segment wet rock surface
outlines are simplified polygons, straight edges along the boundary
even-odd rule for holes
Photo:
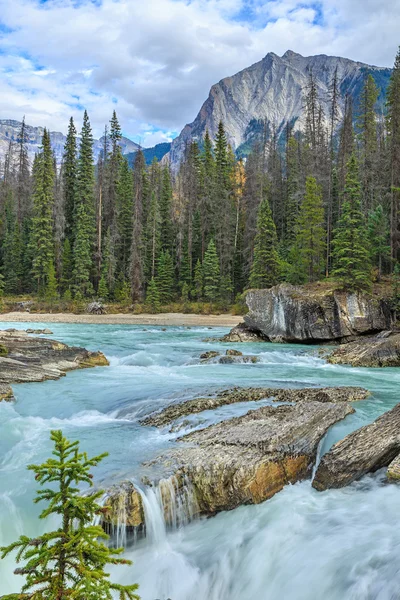
[[[250,312],[243,318],[247,327],[260,333],[272,342],[284,342],[311,343],[326,342],[390,329],[392,318],[390,304],[387,300],[360,293],[352,293],[331,289],[324,285],[304,286],[294,286],[287,284],[282,284],[266,290],[250,290],[245,297]]]
[[[105,356],[100,352],[91,352],[83,348],[75,347],[70,347],[58,341],[41,338],[32,338],[23,331],[0,331],[0,385],[28,382],[38,382],[57,379],[65,375],[67,371],[98,366],[105,366],[109,364]]]
[[[250,328],[244,323],[240,323],[240,324],[233,328],[228,334],[221,338],[220,342],[229,342],[233,343],[242,342],[265,342],[269,340],[259,332]]]
[[[366,390],[355,387],[337,387],[333,388],[304,388],[300,389],[270,388],[235,388],[222,391],[216,395],[188,400],[184,402],[169,405],[159,412],[148,416],[141,420],[141,425],[163,427],[170,424],[181,417],[200,413],[207,410],[213,410],[222,406],[242,402],[252,402],[270,398],[276,402],[286,402],[290,403],[301,402],[331,402],[335,403],[346,402],[355,402],[365,399],[370,393]]]
[[[373,337],[361,337],[354,341],[340,346],[333,351],[328,358],[328,362],[335,364],[347,364],[357,367],[396,367],[400,366],[400,333],[393,333],[388,331]]]
[[[270,498],[287,484],[309,477],[316,459],[318,444],[331,425],[355,411],[348,402],[305,401],[294,404],[263,407],[236,418],[225,421],[186,435],[179,439],[179,447],[166,452],[144,466],[147,472],[146,483],[157,486],[161,495],[165,521],[170,524],[175,513],[172,509],[175,502],[186,507],[184,513],[192,518],[199,515],[210,516],[224,510],[230,510],[244,504],[257,504]],[[126,497],[126,483],[122,483],[120,492],[117,485],[110,492],[111,501],[106,503],[111,506],[106,522],[111,523],[125,521],[129,527],[136,521],[137,509],[130,517],[128,504],[136,491],[135,487]]]
[[[337,443],[322,458],[313,481],[313,487],[320,491],[332,488],[340,488],[348,485],[368,473],[374,472],[384,467],[388,467],[400,453],[400,403],[391,410],[385,413],[374,422],[353,432]],[[394,473],[394,464],[390,471]]]

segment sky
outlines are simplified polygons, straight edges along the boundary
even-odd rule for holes
[[[69,117],[73,116],[80,128],[84,108],[88,110],[95,135],[99,137],[115,108],[125,135],[145,146],[172,140],[187,123],[193,121],[213,84],[260,60],[270,51],[280,55],[289,49],[307,56],[322,53],[350,58],[379,66],[392,66],[399,42],[400,0],[321,0],[312,2],[292,0],[0,0],[0,119],[21,119],[24,114],[28,124],[66,133]]]

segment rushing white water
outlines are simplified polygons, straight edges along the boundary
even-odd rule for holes
[[[82,447],[91,454],[107,451],[111,454],[95,471],[96,483],[102,486],[125,479],[140,481],[142,463],[172,445],[182,432],[207,425],[257,408],[262,403],[242,403],[190,416],[184,430],[173,433],[139,426],[139,418],[175,399],[184,399],[235,385],[277,387],[327,385],[360,385],[372,391],[370,398],[355,405],[356,413],[334,427],[320,445],[319,457],[336,441],[395,405],[399,400],[400,369],[354,369],[326,364],[311,347],[250,344],[229,346],[261,357],[258,364],[201,364],[198,356],[207,349],[225,350],[227,346],[201,342],[205,337],[222,335],[226,330],[201,328],[168,328],[165,332],[159,327],[51,324],[55,337],[68,343],[102,350],[111,360],[110,368],[76,371],[59,381],[15,386],[16,404],[0,403],[0,545],[9,543],[21,534],[36,535],[45,527],[53,527],[55,523],[44,523],[36,519],[41,507],[31,503],[37,486],[26,464],[42,462],[50,453],[49,431],[60,427],[69,438],[81,440]],[[377,474],[343,490],[316,493],[307,481],[286,488],[269,501],[259,506],[248,506],[208,519],[192,519],[198,512],[190,485],[178,497],[173,480],[165,480],[160,487],[142,491],[147,523],[147,537],[128,547],[126,555],[134,561],[133,567],[114,569],[113,578],[122,582],[138,581],[143,600],[336,600],[398,600],[400,596],[400,528],[397,523],[400,505],[400,487],[385,484],[381,475]],[[17,591],[21,579],[13,574],[13,557],[0,562],[0,595]],[[116,527],[115,543],[126,544],[125,529]],[[163,520],[167,511],[168,528]]]

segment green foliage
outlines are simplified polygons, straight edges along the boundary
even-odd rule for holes
[[[73,241],[75,209],[78,164],[77,151],[77,133],[74,122],[71,116],[64,150],[62,173],[63,179],[65,226],[66,235],[72,245]]]
[[[76,217],[77,226],[75,231],[74,252],[73,251],[74,261],[73,279],[74,285],[74,294],[76,298],[89,297],[93,292],[93,287],[90,278],[92,265],[91,242],[92,233],[91,216],[87,211],[85,205],[81,203],[77,208]]]
[[[125,277],[129,277],[129,263],[132,240],[132,223],[133,201],[133,180],[132,173],[129,168],[127,160],[121,160],[120,170],[117,188],[118,218],[118,229],[119,233],[118,248],[118,271]]]
[[[62,257],[61,274],[61,288],[64,293],[69,290],[72,283],[73,269],[73,257],[71,245],[69,238],[65,238],[63,245]]]
[[[368,216],[367,231],[371,261],[378,270],[378,280],[382,277],[383,265],[386,260],[387,263],[390,259],[389,231],[387,218],[384,212],[382,205],[378,205],[375,210],[371,211]]]
[[[397,262],[395,265],[392,276],[392,299],[391,303],[394,314],[394,319],[395,323],[398,321],[400,313],[400,264]]]
[[[174,292],[174,268],[172,258],[168,250],[161,253],[158,263],[158,272],[156,280],[161,304],[166,304],[173,300]]]
[[[54,264],[52,261],[49,266],[47,280],[47,284],[45,296],[46,300],[50,302],[57,300],[59,296],[58,291],[58,286]]]
[[[257,232],[255,238],[255,245],[253,262],[250,275],[250,287],[255,288],[266,288],[274,286],[278,283],[280,272],[280,263],[277,248],[278,243],[276,229],[273,219],[268,198],[264,197],[259,206],[257,221]]]
[[[161,306],[160,301],[160,296],[156,280],[152,278],[148,286],[146,297],[146,304],[149,308],[152,313],[156,313],[160,311]]]
[[[358,176],[358,164],[354,153],[348,164],[345,191],[345,197],[340,218],[335,233],[333,243],[333,253],[334,267],[333,276],[337,278],[345,289],[354,290],[368,290],[371,286],[371,272],[370,255],[365,223],[361,209],[361,188]]]
[[[41,465],[29,465],[28,469],[34,472],[36,481],[42,486],[47,486],[38,490],[35,503],[45,501],[47,506],[40,515],[41,520],[56,515],[61,521],[60,526],[57,530],[45,533],[33,539],[23,535],[10,546],[1,548],[1,558],[5,558],[9,553],[17,551],[17,562],[25,564],[14,572],[24,576],[25,580],[20,593],[3,596],[4,600],[17,600],[23,598],[29,600],[65,600],[72,598],[79,600],[112,600],[114,593],[118,594],[120,600],[138,600],[137,585],[121,585],[112,583],[106,570],[108,565],[129,565],[131,561],[118,557],[124,549],[111,549],[103,543],[108,537],[100,526],[92,525],[95,518],[105,510],[97,503],[104,492],[98,491],[90,495],[81,495],[80,485],[93,486],[93,477],[89,471],[108,455],[106,453],[89,459],[86,453],[80,451],[78,442],[70,442],[63,436],[61,431],[51,431],[51,439],[54,444],[53,456]]]
[[[195,294],[196,298],[198,301],[202,300],[204,293],[204,285],[203,268],[201,263],[199,259],[198,259],[195,267],[194,278],[194,282]]]
[[[304,198],[301,204],[296,226],[296,234],[294,246],[291,256],[293,273],[292,278],[297,283],[313,282],[318,280],[323,273],[326,243],[326,232],[324,226],[324,212],[321,189],[315,178],[310,176],[306,181],[306,190]]]
[[[46,290],[47,280],[50,265],[54,260],[53,223],[54,195],[54,159],[51,147],[50,136],[47,130],[44,130],[41,151],[38,157],[34,175],[34,215],[32,221],[32,237],[31,237],[33,256],[33,274],[39,294],[43,294]]]
[[[206,251],[203,263],[204,296],[209,301],[214,302],[219,299],[220,285],[220,272],[219,261],[216,249],[215,242],[211,240]]]

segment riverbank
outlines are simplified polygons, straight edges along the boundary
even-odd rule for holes
[[[138,325],[175,326],[194,326],[217,327],[233,327],[239,324],[243,319],[241,316],[227,314],[215,315],[202,315],[178,313],[142,314],[137,315],[131,314],[116,314],[96,315],[64,313],[45,313],[12,312],[0,314],[0,321],[5,322],[66,323],[91,324],[104,324],[117,325],[121,324]]]

